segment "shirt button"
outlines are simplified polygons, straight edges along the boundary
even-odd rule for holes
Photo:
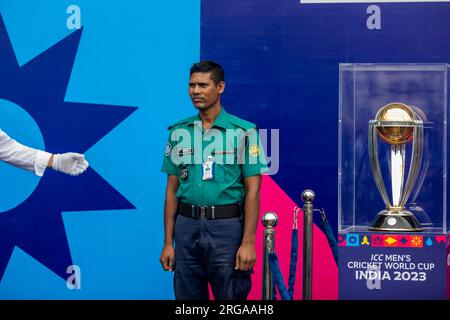
[[[198,186],[201,187],[202,187],[202,183],[199,183]]]

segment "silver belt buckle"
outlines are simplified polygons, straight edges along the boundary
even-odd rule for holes
[[[200,211],[200,219],[206,219],[206,208],[208,207],[202,206],[199,207]]]

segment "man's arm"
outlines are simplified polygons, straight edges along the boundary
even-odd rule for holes
[[[164,215],[164,244],[160,258],[160,261],[164,270],[167,271],[173,271],[173,266],[174,262],[175,252],[173,245],[173,241],[175,218],[178,202],[176,197],[176,193],[178,189],[179,185],[179,181],[177,176],[173,175],[168,175],[165,198]]]
[[[249,270],[253,267],[256,260],[255,245],[256,230],[259,216],[260,195],[261,175],[254,175],[244,179],[245,189],[246,189],[245,202],[245,208],[244,232],[241,245],[236,255],[236,259],[235,268],[245,271]]]
[[[84,155],[76,153],[52,154],[45,151],[32,148],[21,144],[8,136],[5,132],[0,129],[0,160],[4,161],[17,167],[33,172],[38,176],[42,176],[46,168],[50,167],[57,171],[72,175],[78,175],[84,172],[88,168],[89,164],[84,158]]]
[[[44,171],[51,156],[51,154],[44,151],[40,151],[23,145],[8,136],[5,132],[0,129],[0,160],[4,161],[10,164],[23,169],[33,172],[38,176],[42,176]]]

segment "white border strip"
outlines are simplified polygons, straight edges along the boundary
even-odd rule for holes
[[[424,3],[443,2],[450,2],[450,0],[300,0],[301,5],[302,4],[325,4],[346,3],[405,3],[420,2]]]

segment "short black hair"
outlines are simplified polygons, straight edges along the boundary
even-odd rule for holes
[[[211,73],[211,78],[215,83],[217,86],[221,81],[225,81],[224,72],[222,66],[217,63],[213,61],[208,60],[204,60],[193,64],[190,69],[190,76],[194,73],[200,72],[205,73]]]

